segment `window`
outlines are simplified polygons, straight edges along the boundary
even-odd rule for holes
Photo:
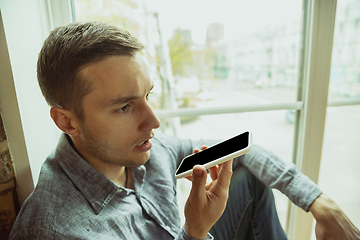
[[[254,143],[259,144],[276,153],[287,161],[292,161],[292,153],[294,134],[295,111],[280,107],[278,111],[255,112],[235,113],[218,115],[220,108],[276,105],[285,103],[296,104],[300,50],[302,2],[298,0],[290,2],[282,0],[271,2],[258,0],[244,3],[237,1],[146,1],[105,0],[101,1],[87,0],[74,0],[77,21],[104,21],[127,29],[138,37],[145,45],[147,54],[151,64],[156,96],[152,104],[155,109],[175,110],[181,108],[208,109],[217,115],[188,115],[178,118],[163,117],[161,130],[180,137],[196,139],[201,138],[224,139],[246,130],[252,130]],[[285,228],[288,202],[282,194],[276,193],[279,215]],[[187,184],[180,181],[180,191]],[[275,142],[273,136],[280,136]]]
[[[346,106],[360,104],[357,88],[359,80],[358,65],[359,36],[358,2],[351,0],[339,1],[339,10],[344,6],[345,15],[337,16],[334,39],[333,28],[336,5],[336,0],[321,1],[301,0],[250,1],[246,2],[231,0],[217,1],[111,0],[71,0],[67,1],[47,1],[19,15],[31,20],[29,12],[38,17],[37,28],[45,37],[53,27],[66,24],[75,16],[77,21],[101,21],[124,27],[129,30],[145,44],[152,77],[156,85],[152,104],[162,122],[162,131],[182,137],[223,139],[246,129],[253,131],[254,142],[274,152],[285,160],[296,162],[303,172],[316,181],[320,172],[320,185],[326,192],[331,183],[325,178],[331,174],[327,161],[335,150],[331,133],[337,120],[339,112],[350,121],[357,122],[358,106]],[[294,211],[287,211],[287,199],[275,191],[280,218],[290,237],[295,231],[296,239],[310,239],[310,230],[303,231],[309,223],[293,215]],[[329,104],[321,169],[319,170],[328,93],[329,86]],[[343,131],[343,140],[357,142],[356,131]],[[26,141],[29,153],[44,151]],[[21,118],[23,122],[35,129],[38,121]],[[350,159],[355,159],[358,155],[353,149],[347,151]],[[275,133],[279,135],[278,144],[270,136]],[[345,208],[350,205],[340,199],[340,205]],[[333,44],[333,63],[329,64]],[[2,8],[10,17],[11,9]],[[29,161],[35,170],[40,167]],[[30,154],[31,159],[43,159]],[[356,197],[354,193],[351,197],[356,205]],[[357,225],[359,220],[352,219]],[[345,143],[348,148],[353,145]],[[352,182],[358,181],[355,176]],[[44,114],[48,115],[48,108]]]
[[[303,172],[319,183],[320,187],[338,202],[354,223],[359,227],[359,178],[356,172],[358,168],[359,123],[359,81],[360,39],[359,0],[339,0],[315,1],[311,0],[239,1],[222,0],[219,8],[217,1],[113,0],[82,0],[56,1],[50,0],[35,4],[28,4],[26,8],[20,8],[15,4],[1,4],[8,45],[12,67],[17,83],[17,93],[26,142],[26,149],[29,155],[17,158],[27,166],[29,162],[35,181],[42,162],[55,145],[59,135],[44,123],[39,134],[39,115],[48,117],[48,110],[39,92],[39,101],[33,101],[35,97],[28,98],[24,91],[29,92],[29,75],[34,81],[32,93],[38,91],[33,65],[42,41],[53,27],[66,24],[76,15],[78,21],[93,20],[106,22],[127,28],[145,44],[153,78],[156,85],[153,106],[162,121],[162,131],[182,137],[201,138],[225,138],[247,129],[254,131],[254,141],[281,156],[284,160],[296,162]],[[281,222],[287,227],[290,239],[310,239],[311,232],[310,219],[304,221],[292,207],[287,212],[286,199],[275,191]],[[33,42],[34,48],[28,48],[17,35],[26,29],[20,23],[30,19],[32,24],[31,32],[37,32]],[[27,172],[17,181],[23,201],[28,194],[31,177],[30,171],[15,164],[16,172]],[[45,110],[30,114],[26,111],[42,104]],[[281,136],[278,144],[268,137],[275,132]],[[37,145],[38,139],[47,139],[45,144]],[[4,101],[2,108],[10,107],[9,103]]]
[[[360,60],[357,55],[360,53],[360,33],[358,28],[360,11],[360,1],[352,1],[338,0],[337,4],[336,17],[334,31],[333,49],[329,87],[329,106],[326,113],[326,120],[319,178],[319,187],[332,198],[333,198],[356,226],[360,226],[360,176],[357,171],[360,167],[359,157],[360,153],[359,147],[360,143],[360,105],[340,106],[332,106],[333,103],[346,102],[349,104],[357,103],[360,98]],[[314,233],[312,238],[315,239]]]
[[[224,2],[212,1],[177,1],[107,0],[100,1],[90,0],[75,0],[76,17],[78,21],[102,21],[126,28],[140,39],[144,45],[153,70],[153,79],[158,82],[156,90],[157,100],[153,102],[153,108],[158,109],[187,108],[191,107],[226,106],[272,103],[291,102],[296,100],[301,32],[301,1],[288,2],[279,0],[270,4],[266,1],[253,1],[242,6],[238,1],[228,0]],[[256,96],[256,99],[241,97],[241,95]],[[260,10],[257,5],[264,5]],[[168,104],[163,101],[166,97]]]

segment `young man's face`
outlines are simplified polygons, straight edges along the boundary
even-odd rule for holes
[[[145,163],[149,159],[151,144],[150,139],[154,136],[153,129],[158,128],[161,124],[154,114],[148,102],[148,98],[153,86],[143,57],[138,53],[134,56],[111,56],[102,61],[87,66],[80,71],[83,78],[91,82],[93,91],[84,97],[83,105],[84,119],[81,124],[80,131],[81,132],[74,143],[80,154],[88,161],[94,164],[104,164],[110,166],[113,164],[120,166],[139,166]]]

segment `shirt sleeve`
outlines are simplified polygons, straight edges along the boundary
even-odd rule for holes
[[[234,163],[233,167],[244,166],[258,179],[268,187],[277,189],[287,196],[294,204],[306,211],[309,211],[309,207],[322,192],[315,183],[302,173],[293,163],[284,161],[274,154],[257,145],[253,145],[251,151],[244,155],[234,159]],[[201,140],[197,141],[185,140],[177,140],[178,152],[178,165],[182,158],[192,153],[193,148],[199,148],[203,145],[210,146],[220,142],[215,140]]]
[[[251,151],[243,156],[239,157],[238,161],[234,161],[234,167],[241,164],[248,168],[249,171],[263,183],[269,187],[277,189],[283,193],[296,205],[306,211],[308,211],[310,206],[314,201],[322,192],[315,183],[302,173],[296,166],[296,165],[290,162],[285,162],[272,153],[255,144]]]
[[[306,211],[309,211],[309,207],[322,192],[315,183],[302,173],[296,166],[296,165],[290,162],[285,162],[274,154],[257,145],[253,145],[251,151],[244,155],[234,159],[234,163],[233,167],[244,166],[258,179],[268,187],[277,189],[287,196],[294,204]],[[192,153],[192,148],[199,148],[203,145],[211,146],[221,141],[207,140],[201,140],[197,141],[181,141],[182,150],[181,153],[182,157]]]
[[[189,235],[187,233],[184,229],[185,228],[182,228],[180,233],[175,240],[202,240],[197,238],[192,237]],[[209,232],[207,236],[204,240],[212,240],[214,239],[212,235]]]

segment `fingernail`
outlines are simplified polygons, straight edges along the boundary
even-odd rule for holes
[[[198,176],[202,176],[203,172],[204,171],[198,170],[194,170],[194,174]]]

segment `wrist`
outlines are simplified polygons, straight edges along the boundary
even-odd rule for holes
[[[322,194],[310,205],[309,210],[317,221],[325,220],[329,220],[329,217],[331,217],[337,214],[340,210],[336,203],[330,198],[326,195]]]
[[[189,236],[199,239],[206,239],[208,234],[208,231],[199,229],[200,228],[192,228],[188,226],[190,225],[186,222],[185,221],[184,228],[184,229]]]

